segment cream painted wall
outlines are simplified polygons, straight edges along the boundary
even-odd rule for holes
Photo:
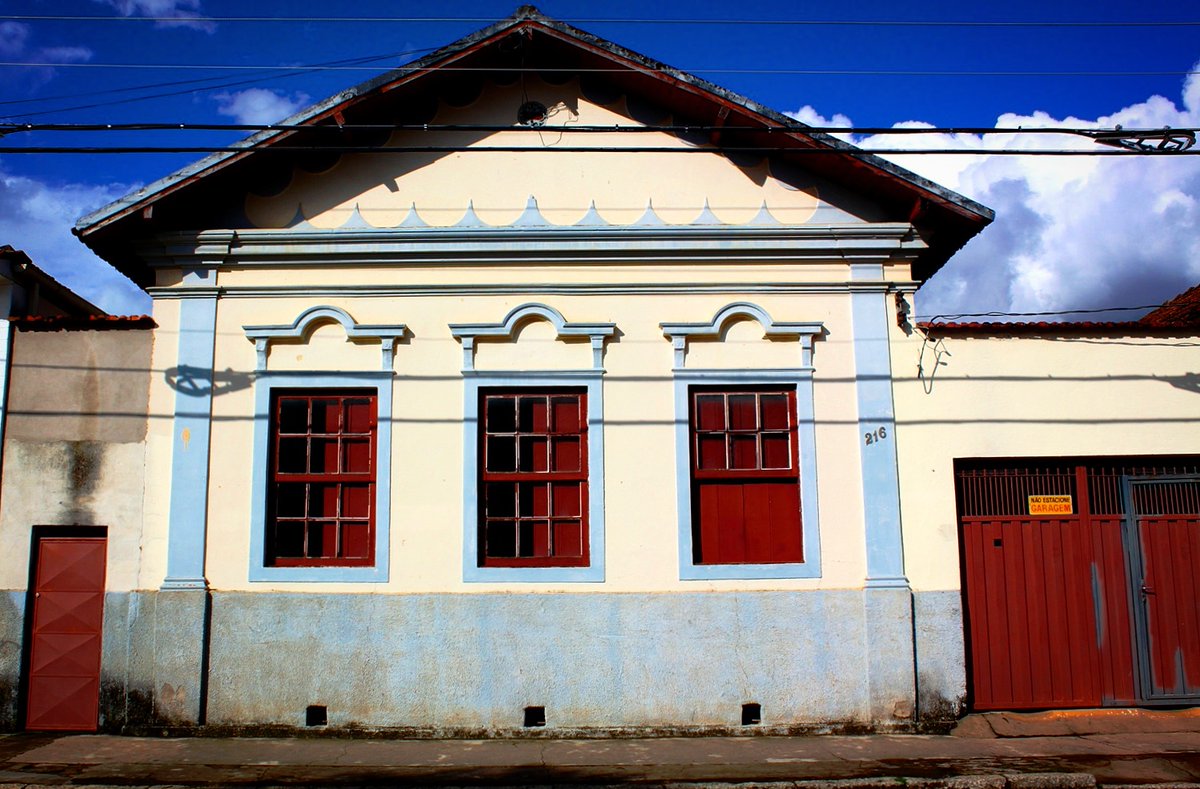
[[[1200,406],[1195,339],[1186,337],[945,337],[941,344],[925,344],[923,365],[928,375],[938,357],[943,362],[930,382],[916,378],[924,338],[917,332],[911,338],[896,337],[892,357],[899,434],[900,472],[907,574],[917,590],[960,588],[953,468],[954,458],[1164,454],[1197,452],[1195,422]]]
[[[607,345],[604,364],[607,581],[603,584],[463,584],[462,579],[462,351],[447,324],[497,322],[526,299],[499,296],[441,297],[222,299],[219,303],[215,367],[232,380],[247,380],[255,365],[255,351],[240,327],[249,324],[289,324],[305,309],[319,303],[345,308],[359,323],[406,323],[412,335],[395,353],[392,504],[390,579],[386,584],[248,583],[251,487],[253,387],[235,386],[214,398],[207,565],[208,581],[216,589],[373,592],[604,591],[654,591],[724,589],[858,588],[864,575],[862,513],[848,294],[775,295],[731,293],[718,295],[640,296],[548,296],[542,299],[572,322],[615,322],[621,334]],[[817,341],[815,386],[823,577],[811,580],[682,582],[678,578],[672,347],[658,326],[661,321],[707,322],[723,306],[740,299],[761,305],[776,321],[822,321],[829,335]],[[514,342],[480,341],[477,364],[487,370],[587,369],[591,366],[590,344],[557,342],[548,323],[525,325]],[[798,342],[765,341],[757,324],[742,322],[731,326],[725,342],[693,342],[688,367],[794,367],[800,359]],[[269,369],[378,370],[379,345],[346,343],[341,327],[330,324],[317,329],[309,342],[272,345]],[[170,463],[154,465],[152,473],[167,475]]]
[[[557,87],[530,75],[525,85],[488,86],[475,101],[459,108],[443,104],[430,124],[514,125],[516,107],[531,99],[552,108],[542,132],[508,131],[432,138],[425,132],[397,131],[385,144],[392,147],[455,143],[477,148],[492,146],[519,147],[519,152],[466,151],[440,154],[375,154],[343,157],[330,168],[316,174],[296,168],[289,183],[275,194],[246,196],[245,214],[256,227],[289,227],[299,215],[319,229],[343,226],[357,208],[364,221],[372,227],[395,227],[405,220],[412,206],[425,224],[443,227],[459,223],[471,204],[482,223],[507,226],[521,215],[530,196],[535,198],[544,217],[553,224],[572,225],[584,217],[593,201],[601,218],[613,224],[632,224],[641,218],[650,204],[667,224],[689,224],[698,218],[706,205],[721,222],[743,224],[753,220],[764,204],[777,221],[794,225],[809,222],[821,201],[816,180],[788,183],[773,176],[763,157],[742,168],[720,154],[687,152],[698,146],[664,132],[566,134],[560,129],[572,126],[646,126],[632,118],[622,97],[606,107],[583,98],[576,80]],[[665,150],[659,153],[561,152],[555,148],[651,147]]]

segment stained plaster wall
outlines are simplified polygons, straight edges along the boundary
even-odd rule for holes
[[[0,570],[0,656],[0,729],[18,726],[16,706],[24,637],[26,596],[33,526],[103,526],[108,529],[103,683],[107,696],[124,698],[127,633],[121,621],[107,612],[121,607],[136,587],[141,545],[141,507],[145,476],[144,458],[151,336],[149,331],[104,331],[14,332],[0,495],[0,540],[6,546]]]

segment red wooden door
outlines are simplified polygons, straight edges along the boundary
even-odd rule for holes
[[[1200,696],[1200,580],[1196,577],[1200,570],[1200,479],[1133,481],[1131,491],[1134,504],[1141,577],[1137,592],[1141,604],[1139,634],[1143,652],[1144,695],[1150,700],[1193,701]]]
[[[964,518],[964,536],[974,701],[977,710],[1099,706],[1102,701],[1101,661],[1091,573],[1093,554],[1092,536],[1077,517],[1058,519],[1009,518],[1005,519]]]
[[[25,728],[32,730],[96,731],[98,715],[105,571],[106,539],[102,537],[44,537],[38,540]]]

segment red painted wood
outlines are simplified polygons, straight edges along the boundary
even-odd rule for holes
[[[1200,695],[1200,613],[1194,576],[1200,561],[1197,532],[1200,528],[1200,516],[1174,516],[1139,517],[1138,534],[1141,544],[1145,586],[1151,591],[1143,596],[1148,625],[1152,692],[1157,697]]]
[[[106,540],[102,538],[46,538],[38,540],[25,728],[32,730],[96,731],[98,715],[104,594]]]
[[[1101,569],[1101,592],[1100,607],[1103,613],[1101,637],[1102,673],[1102,694],[1104,703],[1114,705],[1130,705],[1137,703],[1137,691],[1135,683],[1136,661],[1133,651],[1132,624],[1128,603],[1128,576],[1122,539],[1122,520],[1117,517],[1102,517],[1092,515],[1092,522],[1096,561]]]
[[[1098,706],[1101,701],[1097,676],[1100,664],[1091,595],[1091,545],[1077,518],[1050,520],[1011,517],[1004,519],[964,519],[967,596],[971,626],[971,651],[974,705],[979,710]]]

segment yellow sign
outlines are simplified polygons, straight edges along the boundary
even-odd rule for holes
[[[1030,515],[1073,515],[1073,501],[1071,495],[1030,495],[1028,499],[1028,511]]]

